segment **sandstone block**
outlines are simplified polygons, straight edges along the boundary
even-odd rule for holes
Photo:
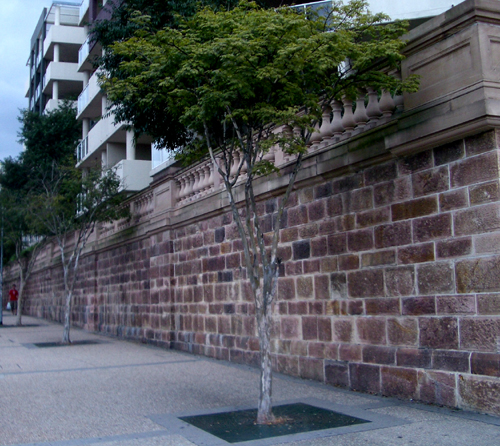
[[[435,196],[430,196],[400,203],[391,205],[392,220],[396,221],[416,218],[435,213],[438,211],[437,200]]]
[[[478,314],[485,315],[496,315],[500,314],[500,294],[488,294],[484,295],[477,295],[477,310]]]
[[[336,387],[347,388],[349,387],[349,366],[347,362],[343,361],[325,361],[325,383]]]
[[[476,301],[474,295],[458,295],[456,296],[436,296],[436,302],[437,314],[476,314]]]
[[[411,232],[411,222],[407,221],[390,224],[380,225],[374,229],[375,243],[375,248],[384,248],[401,245],[406,245],[412,243]]]
[[[456,239],[440,241],[436,243],[437,258],[448,258],[453,257],[464,256],[469,255],[472,251],[472,242],[471,238],[463,238],[459,239]]]
[[[328,235],[328,255],[336,255],[344,253],[347,251],[347,237],[345,233],[343,234]]]
[[[346,192],[363,187],[364,183],[364,179],[362,174],[355,174],[353,175],[344,177],[337,179],[332,182],[332,189],[334,194]]]
[[[318,318],[314,316],[306,316],[302,318],[302,336],[303,340],[318,340]]]
[[[318,319],[318,338],[320,341],[327,342],[331,342],[333,338],[332,337],[332,318],[321,317],[319,318]]]
[[[366,343],[378,345],[382,344],[386,344],[386,320],[382,318],[367,318],[361,317],[356,319],[356,325],[358,337],[361,342]]]
[[[436,314],[435,303],[435,296],[427,296],[425,297],[412,297],[406,298],[402,300],[402,315],[413,315],[415,316],[422,315]]]
[[[475,375],[460,375],[459,386],[459,393],[463,408],[478,411],[483,411],[495,414],[500,416],[500,383],[498,379],[490,379]]]
[[[391,181],[397,178],[397,166],[395,162],[391,160],[391,162],[379,165],[366,169],[364,173],[365,183],[367,185],[379,183],[387,181]]]
[[[285,339],[298,339],[300,336],[300,322],[299,318],[295,317],[282,317],[280,322],[281,324],[281,337]]]
[[[450,371],[455,372],[464,372],[468,373],[470,370],[470,352],[442,350],[434,350],[432,353],[432,368],[434,369]]]
[[[363,270],[359,271],[348,272],[348,291],[350,297],[380,297],[384,296],[384,276],[382,270]]]
[[[471,373],[479,375],[483,375],[496,377],[500,377],[500,353],[479,353],[473,352],[471,355]]]
[[[461,348],[480,351],[491,352],[496,352],[499,350],[500,332],[500,318],[494,317],[470,318],[463,318],[460,322],[460,344]]]
[[[298,260],[305,259],[310,257],[311,248],[309,240],[302,240],[300,241],[294,242],[292,245],[293,254],[293,258],[294,260]]]
[[[365,307],[366,315],[397,315],[401,314],[400,304],[400,300],[396,298],[379,298],[375,299],[365,299]]]
[[[361,228],[370,227],[384,223],[390,222],[390,207],[386,207],[360,212],[356,214],[356,227]]]
[[[351,382],[351,389],[353,390],[376,394],[380,393],[380,366],[374,365],[350,363],[349,366],[349,374]]]
[[[398,249],[398,262],[403,264],[420,263],[432,261],[435,259],[434,248],[434,243],[424,243],[426,244],[414,245]]]
[[[373,248],[373,230],[371,229],[362,230],[349,232],[347,238],[347,242],[348,250],[352,252],[363,251],[369,250]]]
[[[387,205],[397,202],[408,200],[412,198],[412,192],[411,177],[402,177],[390,182],[374,185],[374,203],[376,207]]]
[[[288,227],[292,227],[297,226],[308,223],[308,219],[307,206],[302,205],[288,209],[287,216],[288,214]]]
[[[432,155],[432,151],[427,151],[421,152],[411,155],[405,157],[399,160],[398,161],[398,166],[399,174],[402,175],[410,174],[417,171],[426,169],[431,168],[433,164]]]
[[[320,220],[324,218],[326,214],[326,208],[324,200],[319,200],[309,203],[307,206],[308,211],[309,221],[315,221]]]
[[[450,169],[450,177],[452,187],[459,187],[495,180],[499,177],[498,155],[495,151],[486,153],[471,157],[451,166]]]
[[[314,199],[318,200],[319,199],[328,197],[332,195],[333,191],[332,185],[331,181],[323,184],[314,187]]]
[[[362,353],[362,346],[353,344],[340,344],[339,349],[339,360],[353,362],[357,362],[361,361]]]
[[[414,220],[413,224],[414,242],[423,242],[439,238],[451,237],[452,233],[452,221],[451,214],[441,214],[433,216]]]
[[[392,367],[381,367],[381,382],[382,393],[385,395],[408,399],[412,399],[416,397],[418,384],[417,371],[413,369],[398,368]]]
[[[342,215],[343,211],[342,200],[341,196],[337,195],[330,197],[326,200],[326,212],[329,217],[336,216]]]
[[[463,158],[465,154],[464,140],[459,140],[444,145],[436,148],[433,150],[434,154],[435,165],[437,166],[450,163],[458,160]]]
[[[498,147],[497,135],[496,135],[495,131],[491,131],[480,134],[472,136],[465,139],[465,147],[467,156],[471,156],[489,151],[494,150]]]
[[[295,298],[295,283],[293,278],[278,278],[278,300],[289,300]]]
[[[451,373],[437,372],[424,370],[418,372],[419,392],[419,397],[422,401],[430,403],[452,407],[456,406],[455,383],[455,375]]]
[[[299,357],[299,375],[301,378],[310,379],[322,382],[324,381],[324,361],[320,359],[311,358],[305,357]]]
[[[341,271],[351,270],[358,269],[360,264],[359,257],[358,255],[353,255],[349,254],[347,255],[343,255],[338,257],[338,269]]]
[[[315,298],[325,300],[330,298],[330,286],[329,288],[330,280],[330,276],[323,274],[319,274],[314,276],[314,280]]]
[[[441,212],[444,212],[457,209],[463,208],[468,206],[468,192],[466,187],[458,189],[443,193],[439,194],[439,208]]]
[[[348,297],[347,288],[347,277],[346,273],[340,272],[330,274],[331,291],[332,295],[332,299],[344,299]]]
[[[417,265],[417,275],[418,291],[420,295],[427,295],[437,293],[453,293],[455,290],[455,282],[453,265],[448,263],[434,263],[432,264],[427,264]]]
[[[472,206],[485,203],[499,201],[500,199],[500,189],[498,181],[482,184],[475,186],[470,186],[469,191],[470,202]]]
[[[373,346],[367,345],[363,346],[362,353],[362,359],[364,363],[380,364],[385,365],[394,365],[396,356],[396,349],[393,347]]]
[[[333,340],[339,342],[347,342],[347,343],[352,341],[353,333],[353,323],[351,319],[338,319],[334,318],[333,321]]]
[[[387,268],[385,271],[385,281],[388,296],[406,296],[415,294],[415,274],[413,266],[405,266],[403,267],[397,267]]]
[[[443,192],[449,189],[449,180],[448,167],[446,166],[436,168],[427,170],[413,174],[412,177],[414,196],[418,197],[436,193]]]
[[[389,318],[387,321],[387,331],[389,344],[401,346],[412,346],[417,345],[419,336],[417,319],[407,317],[405,318]]]
[[[483,258],[464,260],[456,263],[455,272],[457,279],[457,293],[490,292],[500,291],[500,282],[497,277],[500,277],[500,259],[496,257],[490,257],[488,258]]]
[[[361,265],[364,267],[370,266],[389,265],[396,263],[396,253],[394,249],[389,249],[391,250],[386,250],[367,253],[361,254]]]
[[[355,190],[342,194],[343,209],[344,213],[357,212],[373,208],[373,189],[370,187]]]
[[[396,353],[396,357],[397,365],[401,367],[426,368],[431,368],[431,351],[427,349],[405,348],[398,348]]]
[[[420,347],[424,347],[438,349],[457,349],[459,344],[458,333],[458,323],[456,318],[449,317],[433,318],[429,318],[421,317],[419,320],[419,328],[420,332],[419,341]]]

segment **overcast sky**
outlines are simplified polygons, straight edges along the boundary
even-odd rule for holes
[[[31,36],[44,7],[48,6],[52,2],[49,0],[0,0],[0,161],[9,156],[17,156],[23,148],[17,141],[19,128],[18,116],[20,108],[26,108],[28,104],[25,96],[29,73],[26,63],[29,56]]]

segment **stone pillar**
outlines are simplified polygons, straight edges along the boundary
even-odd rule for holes
[[[129,160],[135,160],[136,158],[136,147],[134,139],[134,132],[131,130],[127,130],[126,137],[126,159]]]
[[[101,153],[101,166],[103,169],[107,168],[107,152],[108,151],[104,150]]]

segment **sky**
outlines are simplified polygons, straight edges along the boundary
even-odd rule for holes
[[[17,142],[20,124],[17,119],[20,109],[28,107],[28,101],[25,97],[29,74],[26,64],[29,56],[30,46],[30,41],[32,34],[44,7],[50,6],[51,0],[0,0],[0,161],[10,156],[15,157],[22,151],[22,145]]]
[[[26,63],[29,55],[30,40],[35,27],[44,7],[48,8],[53,0],[0,0],[0,161],[10,156],[15,157],[22,151],[22,145],[18,143],[18,134],[20,125],[17,119],[19,115],[19,109],[26,108],[29,103],[25,97],[29,73]],[[421,0],[416,4],[411,0],[369,0],[370,5],[373,12],[383,10],[393,17],[404,18],[409,16],[428,15],[439,13],[449,8],[453,0]],[[295,2],[300,5],[300,0]],[[417,15],[415,10],[420,11]],[[459,0],[454,1],[459,4]]]

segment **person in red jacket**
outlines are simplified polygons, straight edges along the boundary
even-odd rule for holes
[[[15,284],[13,284],[12,288],[9,292],[9,297],[11,308],[12,314],[15,315],[17,314],[18,298],[18,292]]]

